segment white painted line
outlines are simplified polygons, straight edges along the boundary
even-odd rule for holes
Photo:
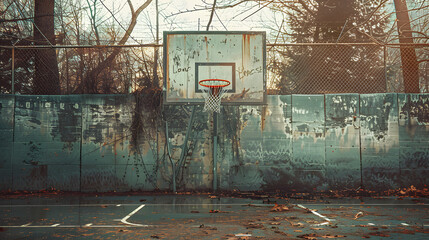
[[[56,227],[60,225],[61,224],[56,223],[58,224],[54,224],[50,226],[52,227]]]
[[[144,204],[143,204],[137,208],[129,214],[120,220],[123,223],[128,225],[137,226],[149,226],[147,225],[137,224],[128,222],[127,219],[129,218],[136,213],[146,205]]]
[[[372,223],[368,223],[369,226],[374,226],[376,224]]]
[[[31,222],[23,225],[20,226],[22,227],[26,227],[32,224]]]
[[[316,212],[311,210],[312,213],[326,220],[327,221],[334,221]]]
[[[401,223],[401,225],[405,226],[409,226],[409,224],[405,223]]]
[[[88,227],[89,227],[93,225],[92,223],[89,223],[83,226]]]
[[[324,223],[316,224],[311,225],[313,226],[320,226],[327,225],[331,222],[322,222]]]
[[[314,211],[308,208],[303,206],[303,205],[298,204],[297,206],[308,211],[309,211],[314,214],[320,217],[329,222],[334,221],[335,221],[334,219],[330,219],[322,215],[317,212]]]
[[[250,237],[253,235],[249,234],[235,234],[236,237]]]

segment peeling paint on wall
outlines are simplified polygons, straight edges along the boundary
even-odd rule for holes
[[[423,187],[427,182],[427,177],[429,173],[429,94],[398,94],[399,112],[399,157],[400,179],[400,184],[403,188],[412,185],[418,187]]]
[[[192,106],[166,106],[156,128],[135,147],[131,147],[131,125],[134,100],[133,96],[119,95],[48,96],[22,96],[0,95],[0,150],[5,153],[0,158],[0,190],[40,190],[52,187],[57,189],[71,191],[114,191],[172,189],[172,167],[166,153],[167,138],[172,147],[172,160],[176,165],[176,182],[178,191],[212,190],[215,173],[219,189],[248,191],[255,190],[276,191],[319,191],[331,189],[356,189],[361,186],[371,190],[382,190],[413,185],[419,187],[428,184],[427,175],[429,171],[429,143],[428,110],[429,94],[389,94],[343,94],[267,96],[267,106],[224,106],[219,116],[217,172],[213,171],[213,143],[214,123],[211,115],[203,111],[201,106],[196,107],[195,119],[191,123],[189,139],[185,141]],[[169,133],[165,132],[165,120],[169,121]],[[182,148],[184,159],[181,163]]]
[[[393,93],[385,94],[366,94],[360,95],[361,138],[362,176],[363,183],[366,188],[373,190],[379,190],[399,187],[398,179],[399,177],[399,163],[398,159],[399,153],[398,111],[398,101],[397,94]]]
[[[74,183],[80,178],[73,177],[67,178],[52,175],[60,174],[61,171],[50,171],[60,166],[69,166],[69,169],[79,169],[80,148],[81,134],[81,110],[79,107],[81,100],[80,96],[15,96],[15,118],[13,152],[13,188],[16,190],[38,190],[58,187],[65,190],[71,190],[75,191],[79,190],[79,184]],[[63,112],[67,109],[67,113]]]
[[[326,123],[325,122],[326,132],[326,168],[327,180],[331,189],[356,189],[361,186],[361,171],[360,148],[360,123],[359,94],[326,94],[325,99]]]

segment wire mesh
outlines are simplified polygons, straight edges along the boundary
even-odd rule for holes
[[[267,49],[267,86],[269,94],[303,94],[348,93],[418,92],[425,93],[429,92],[429,45],[420,44],[406,46],[398,45],[383,46],[372,44],[276,44],[272,44]],[[22,94],[124,94],[134,92],[146,87],[162,85],[162,47],[158,47],[153,46],[124,46],[80,47],[76,46],[54,47],[17,46],[13,49],[4,47],[0,48],[0,76],[1,80],[0,93],[7,94],[13,93]],[[159,49],[159,58],[155,57],[155,48]]]
[[[50,95],[55,94],[124,94],[133,92],[152,85],[160,85],[159,81],[153,79],[162,79],[162,71],[161,62],[158,57],[156,69],[154,61],[154,47],[73,47],[39,48],[26,46],[13,48],[1,48],[2,58],[8,64],[3,64],[1,70],[1,77],[5,79],[6,83],[1,85],[1,93],[12,93],[12,85],[14,85],[14,92],[18,94]],[[16,52],[12,58],[12,51]],[[163,56],[160,50],[158,55]]]
[[[383,47],[372,45],[357,45],[353,46],[343,45],[304,45],[302,46],[286,46],[273,48],[268,67],[269,71],[273,73],[276,79],[273,85],[281,94],[302,94],[337,93],[370,93],[385,92],[386,88],[384,62],[384,51]]]
[[[429,45],[420,45],[418,46],[391,46],[387,48],[386,55],[386,72],[387,92],[414,92],[429,93]],[[403,59],[411,63],[403,64]]]
[[[12,93],[12,89],[13,81],[12,83],[13,75],[13,70],[12,72],[13,66],[12,67],[13,61],[12,62],[13,57],[13,53],[11,49],[1,48],[0,49],[0,93],[7,94],[8,94]]]

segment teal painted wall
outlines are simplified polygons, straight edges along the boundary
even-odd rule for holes
[[[171,190],[173,186],[172,171],[176,171],[176,184],[178,191],[211,190],[216,175],[218,189],[224,190],[309,191],[356,189],[361,186],[370,190],[384,190],[413,185],[420,188],[428,184],[429,166],[429,94],[388,94],[269,95],[267,106],[225,106],[219,115],[218,128],[217,169],[213,170],[213,136],[215,132],[211,114],[202,111],[202,106],[164,106],[163,113],[152,123],[151,112],[141,111],[142,132],[136,132],[135,97],[130,95],[27,96],[0,95],[0,190],[39,190],[55,188],[59,190],[93,192],[143,190]],[[188,123],[191,129],[185,143]],[[194,108],[195,116],[189,123]],[[168,123],[168,133],[166,129],[165,119]],[[170,155],[167,146],[167,141],[170,145]],[[187,147],[182,154],[183,145]]]

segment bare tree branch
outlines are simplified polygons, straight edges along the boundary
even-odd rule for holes
[[[211,13],[208,24],[207,23],[206,31],[209,31],[209,28],[211,24],[214,14],[216,5],[216,1],[218,0],[214,0],[213,3]]]

